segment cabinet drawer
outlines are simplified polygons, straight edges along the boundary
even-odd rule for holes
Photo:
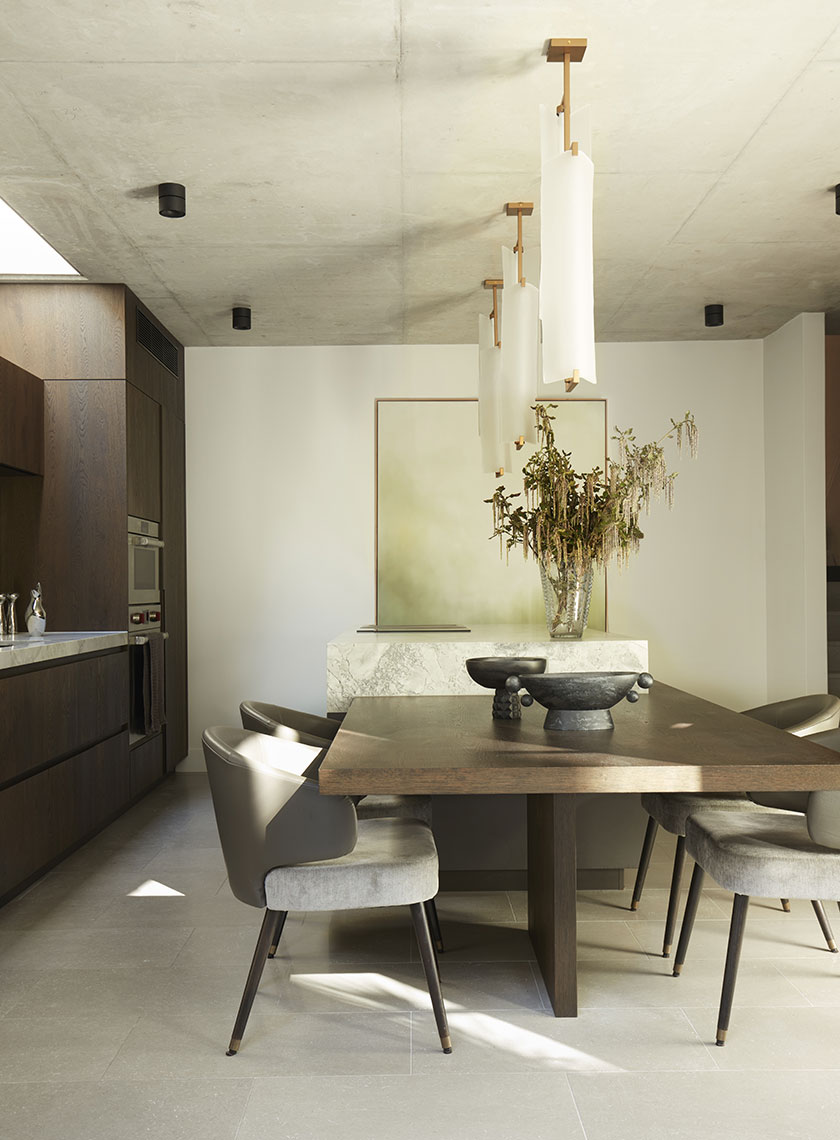
[[[123,650],[113,654],[76,660],[46,668],[9,676],[0,675],[0,690],[4,714],[0,721],[0,786],[52,761],[78,752],[126,728],[128,719],[128,652]]]
[[[134,799],[162,778],[164,774],[164,738],[162,732],[151,739],[131,749],[130,756],[130,796]]]
[[[127,802],[129,795],[128,734],[124,732],[83,752],[30,777],[0,792],[0,901],[98,828]]]

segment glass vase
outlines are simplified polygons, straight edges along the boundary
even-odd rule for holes
[[[580,639],[587,624],[593,581],[593,565],[589,563],[578,571],[575,567],[546,559],[540,559],[540,571],[548,630],[551,639]]]

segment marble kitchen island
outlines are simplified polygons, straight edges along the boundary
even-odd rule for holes
[[[581,639],[551,640],[544,625],[475,625],[467,632],[443,631],[415,631],[390,633],[350,630],[339,635],[327,645],[327,711],[331,714],[345,714],[355,696],[443,695],[487,694],[487,716],[491,715],[492,691],[476,685],[467,674],[464,662],[472,656],[537,656],[547,658],[547,672],[648,671],[648,641],[589,629]],[[441,881],[444,889],[524,889],[526,878],[525,796],[489,796],[436,796],[433,801],[433,823],[441,861]],[[646,818],[635,796],[606,794],[578,797],[578,879],[583,886],[622,887],[624,867],[633,866],[639,852]],[[523,711],[523,717],[544,719],[545,711],[538,703]]]
[[[346,713],[354,696],[411,695],[469,695],[482,691],[465,672],[466,658],[493,656],[538,656],[547,658],[546,672],[627,671],[648,671],[648,641],[587,629],[582,639],[550,640],[544,625],[475,625],[467,632],[442,631],[438,632],[416,631],[393,633],[346,631],[327,644],[327,712]]]

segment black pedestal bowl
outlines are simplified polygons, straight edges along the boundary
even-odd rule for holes
[[[546,668],[547,662],[545,658],[533,657],[483,657],[465,660],[466,668],[471,679],[481,686],[494,689],[493,714],[494,719],[519,719],[521,715],[520,700],[517,694],[518,687],[511,691],[506,686],[508,680],[512,675],[521,678],[543,673]]]
[[[640,698],[635,686],[645,689],[652,687],[653,679],[649,673],[623,672],[586,672],[567,674],[545,674],[538,676],[513,677],[508,680],[508,689],[524,687],[530,696],[548,709],[544,724],[546,730],[588,731],[614,728],[614,722],[609,709],[624,698],[633,703]],[[523,697],[521,702],[530,705],[531,701]]]

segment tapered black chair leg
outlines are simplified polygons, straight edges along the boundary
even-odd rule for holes
[[[833,953],[838,953],[838,948],[833,936],[833,932],[822,902],[818,900],[812,900],[812,905],[828,947],[829,951]]]
[[[749,901],[749,896],[736,894],[733,899],[733,906],[720,1006],[715,1045],[724,1046],[729,1025],[735,986],[741,951]]]
[[[685,836],[678,836],[676,846],[663,944],[662,956],[666,959],[670,956],[679,904],[680,888],[685,859]]]
[[[679,976],[687,955],[687,951],[702,891],[705,874],[704,870],[699,864],[695,864],[693,872],[681,928],[673,970],[673,976]]]
[[[275,929],[272,936],[270,947],[268,953],[268,958],[274,958],[276,954],[277,949],[284,927],[288,912],[282,911],[273,912],[276,916]]]
[[[649,817],[647,825],[631,902],[630,909],[634,911],[638,909],[655,840],[659,825],[653,817]]]
[[[781,898],[780,900],[782,908],[785,913],[790,913],[790,903],[789,899],[785,898]]]
[[[228,1050],[226,1055],[233,1056],[238,1052],[261,977],[277,923],[277,912],[266,909],[239,1008]]]
[[[429,899],[423,905],[425,910],[430,931],[437,952],[444,953],[444,948],[441,931],[434,899]]]
[[[448,1054],[452,1052],[451,1040],[441,991],[440,982],[435,955],[424,904],[411,904],[410,909],[438,1030],[443,1052]]]

